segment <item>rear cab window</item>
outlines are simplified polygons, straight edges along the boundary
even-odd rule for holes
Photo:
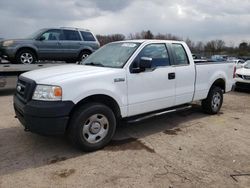
[[[63,30],[64,40],[73,41],[81,41],[81,38],[78,31],[74,30]]]
[[[92,33],[90,32],[84,31],[80,31],[81,34],[84,41],[96,41],[96,40]]]
[[[173,43],[171,46],[172,46],[172,50],[175,61],[175,65],[189,65],[189,60],[186,52],[182,44]]]

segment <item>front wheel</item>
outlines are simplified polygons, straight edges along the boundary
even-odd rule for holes
[[[74,113],[70,122],[68,133],[69,133],[69,137],[72,143],[84,151],[94,151],[102,148],[108,144],[112,138],[114,134],[116,127],[116,120],[115,116],[113,112],[110,108],[103,104],[97,103],[89,103],[81,107]]]
[[[202,107],[205,112],[209,114],[217,114],[219,112],[223,102],[223,93],[221,88],[217,87],[212,87],[209,92],[207,98],[202,101]]]
[[[23,49],[25,50],[21,50],[20,53],[19,51],[16,57],[16,59],[17,63],[24,64],[31,64],[36,62],[37,60],[35,55],[32,51],[28,49]]]

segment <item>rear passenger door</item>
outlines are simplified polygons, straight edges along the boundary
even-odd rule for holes
[[[174,63],[176,78],[176,88],[175,93],[176,91],[175,105],[186,104],[184,103],[189,103],[192,101],[194,92],[195,84],[195,70],[194,63],[191,63],[184,47],[181,43],[172,43],[171,45],[171,49],[174,59]],[[188,49],[188,47],[185,48]]]
[[[60,44],[64,52],[65,53],[61,55],[63,55],[65,59],[72,59],[76,60],[78,57],[80,50],[81,45],[80,43],[82,40],[80,36],[79,31],[75,30],[65,29],[62,30],[63,36],[62,40],[60,40]]]

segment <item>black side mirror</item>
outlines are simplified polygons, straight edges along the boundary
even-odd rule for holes
[[[42,41],[46,39],[44,38],[46,37],[42,36],[37,39],[40,41]]]
[[[135,65],[132,69],[131,72],[134,73],[138,73],[143,72],[147,69],[153,68],[152,67],[152,58],[146,57],[141,57],[138,64],[138,62],[136,63],[135,61],[134,64]]]
[[[152,66],[152,58],[146,57],[141,57],[139,63],[139,68],[143,70],[148,69],[150,69]]]

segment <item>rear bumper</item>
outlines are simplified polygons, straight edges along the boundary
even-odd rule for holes
[[[64,134],[69,120],[69,115],[74,105],[74,103],[70,101],[58,101],[54,102],[40,101],[34,101],[32,100],[25,104],[15,95],[14,98],[14,105],[15,113],[17,117],[21,123],[25,128],[25,130],[44,135],[57,135]]]

